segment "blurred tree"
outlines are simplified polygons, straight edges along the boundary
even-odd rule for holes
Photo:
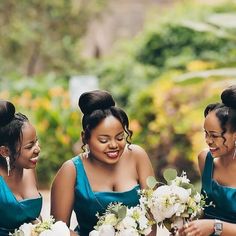
[[[52,0],[48,1],[44,0],[21,0],[20,2],[13,0],[0,0],[0,62],[1,66],[0,71],[1,75],[12,73],[20,75],[33,75],[42,73],[55,72],[65,75],[70,74],[83,68],[83,62],[80,57],[80,40],[86,29],[86,26],[91,16],[100,12],[105,4],[106,0]]]

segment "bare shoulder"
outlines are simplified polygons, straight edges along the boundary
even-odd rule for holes
[[[131,144],[128,148],[129,152],[135,157],[139,159],[142,158],[148,158],[148,156],[145,150],[140,146],[135,144]]]
[[[76,175],[76,171],[75,166],[72,160],[67,160],[67,161],[63,163],[61,167],[58,171],[55,177],[54,182],[57,181],[64,182],[64,181],[68,183],[70,182],[74,182],[75,180]]]
[[[202,173],[205,165],[205,161],[208,151],[208,149],[205,149],[201,151],[198,155],[198,163],[200,172]]]
[[[135,162],[137,171],[138,181],[142,189],[146,188],[147,187],[146,180],[148,176],[155,176],[151,161],[148,155],[144,149],[141,146],[132,144],[130,147],[131,149],[131,154]]]

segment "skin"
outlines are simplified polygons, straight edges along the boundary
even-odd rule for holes
[[[23,136],[22,141],[22,145],[18,147],[20,153],[16,160],[14,164],[16,166],[10,172],[10,176],[7,176],[7,170],[0,166],[0,174],[4,179],[8,186],[10,188],[17,200],[20,200],[32,198],[38,198],[39,194],[37,188],[37,184],[35,172],[35,169],[38,158],[39,157],[40,149],[37,138],[35,128],[28,122],[23,125],[22,130]],[[0,146],[0,152],[2,156],[9,156],[10,150],[4,146]]]
[[[84,167],[93,191],[116,191],[120,192],[127,191],[133,188],[138,184],[143,188],[147,187],[146,182],[146,178],[149,176],[154,176],[154,172],[148,156],[142,148],[136,145],[130,145],[131,150],[128,149],[125,139],[125,132],[119,120],[112,116],[108,116],[91,132],[91,136],[88,142],[90,150],[89,158],[83,160]],[[63,164],[61,168],[58,172],[53,182],[51,192],[51,214],[56,218],[54,219],[65,221],[69,227],[74,200],[74,188],[76,177],[76,171],[71,159]],[[73,231],[70,235],[76,235]]]
[[[214,110],[206,116],[204,124],[205,133],[205,137],[207,145],[209,146],[209,150],[205,150],[202,151],[198,156],[199,169],[202,174],[204,168],[206,156],[208,151],[210,151],[214,159],[214,168],[213,179],[219,183],[220,185],[227,186],[232,188],[236,188],[236,158],[233,159],[234,152],[235,150],[236,132],[231,132],[228,130],[224,135],[226,142],[220,135],[222,131],[218,118],[216,116]],[[179,236],[208,236],[214,232],[214,220],[203,219],[199,219],[191,222],[186,226],[179,231]],[[232,236],[236,235],[236,225],[231,223],[223,222],[223,232],[220,234],[223,236]]]

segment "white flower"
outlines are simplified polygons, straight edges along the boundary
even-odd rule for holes
[[[113,226],[117,224],[117,219],[115,215],[116,214],[107,214],[105,217],[104,224],[108,224],[113,225]]]
[[[122,221],[118,223],[116,227],[118,231],[119,229],[120,231],[128,228],[136,228],[137,226],[136,222],[135,221],[132,217],[128,216],[126,216]]]
[[[89,235],[90,236],[99,236],[99,231],[95,230],[94,230],[90,232]]]
[[[64,222],[60,221],[55,222],[54,218],[51,215],[50,218],[46,220],[42,221],[38,220],[39,222],[36,224],[29,223],[25,223],[19,227],[19,230],[16,229],[12,236],[18,236],[20,232],[23,232],[23,235],[26,236],[70,236],[70,231],[66,224]]]
[[[203,210],[203,206],[205,199],[201,194],[197,193],[193,196],[192,192],[195,192],[185,172],[179,177],[175,175],[177,172],[175,171],[169,170],[163,174],[168,184],[159,186],[156,188],[155,184],[161,184],[154,180],[148,182],[150,183],[150,189],[140,190],[140,203],[142,208],[146,208],[147,212],[151,212],[152,216],[157,223],[164,224],[169,230],[174,227],[179,228],[182,226],[184,221],[193,219]],[[141,224],[139,224],[139,228],[141,229]],[[173,178],[174,174],[176,177]]]
[[[131,228],[126,228],[128,229],[125,229],[121,231],[116,235],[118,236],[139,236],[139,234],[135,229]]]
[[[115,236],[115,230],[113,226],[112,225],[108,225],[104,224],[106,225],[102,225],[99,230],[99,236]]]
[[[181,187],[177,186],[171,185],[173,193],[177,195],[181,202],[182,203],[186,203],[188,200],[191,193],[191,190],[189,191]]]
[[[28,223],[25,223],[18,228],[23,231],[24,235],[25,236],[31,236],[31,233],[34,227],[34,225],[30,223],[26,224]]]
[[[70,236],[70,231],[66,224],[65,223],[61,221],[57,221],[56,223],[52,225],[51,229],[52,229],[54,235],[59,236]]]
[[[55,233],[51,230],[45,230],[38,235],[40,236],[56,236],[56,234],[53,234]]]

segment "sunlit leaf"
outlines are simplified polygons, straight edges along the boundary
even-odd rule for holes
[[[164,179],[168,182],[176,178],[177,176],[177,171],[176,170],[171,168],[167,168],[167,170],[166,168],[163,174]]]

